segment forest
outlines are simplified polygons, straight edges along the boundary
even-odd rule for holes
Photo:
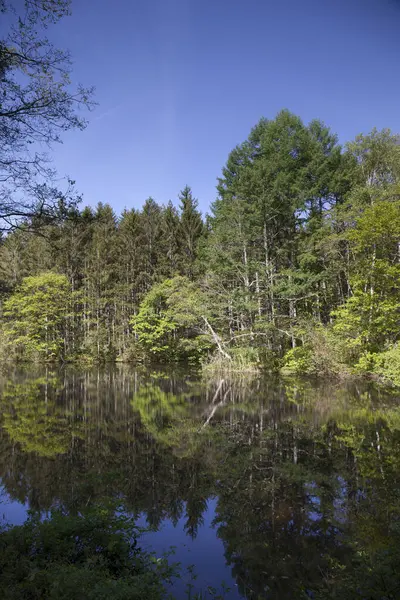
[[[0,254],[2,310],[1,352],[8,360],[73,361],[87,362],[124,361],[157,363],[178,362],[232,369],[285,370],[310,374],[370,374],[399,384],[400,350],[397,345],[400,316],[400,149],[398,137],[387,130],[370,132],[341,147],[335,134],[317,119],[306,124],[297,116],[284,109],[273,120],[261,119],[244,142],[232,150],[218,180],[216,200],[203,218],[191,188],[186,185],[175,202],[160,204],[148,197],[140,210],[132,208],[117,216],[109,203],[80,209],[74,204],[57,221],[41,222],[39,216],[26,217],[1,240]]]
[[[271,118],[261,118],[244,141],[231,151],[217,182],[215,199],[206,215],[201,215],[195,193],[187,184],[174,200],[148,198],[139,210],[136,199],[119,215],[113,209],[114,199],[85,207],[72,179],[61,180],[52,162],[51,148],[61,142],[65,132],[84,129],[88,123],[82,112],[95,108],[93,87],[72,86],[73,66],[69,52],[56,47],[46,32],[71,14],[70,0],[25,0],[23,5],[0,0],[0,13],[9,27],[0,40],[0,356],[3,361],[104,363],[119,361],[141,363],[184,363],[230,370],[294,371],[298,373],[339,375],[366,374],[400,385],[399,316],[400,232],[400,140],[387,129],[361,135],[345,144],[319,119],[306,122],[286,109]]]

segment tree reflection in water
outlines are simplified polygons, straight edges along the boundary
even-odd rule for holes
[[[145,514],[148,523],[156,529],[166,518],[175,524],[184,517],[186,533],[194,539],[203,524],[209,498],[216,498],[215,534],[223,541],[226,559],[242,595],[247,598],[400,598],[399,575],[400,549],[400,412],[396,398],[372,386],[266,378],[223,377],[207,380],[187,374],[112,369],[103,371],[46,373],[37,378],[22,372],[5,377],[1,384],[0,476],[9,496],[37,511],[46,511],[56,506],[74,514],[93,503],[118,498],[132,515]]]

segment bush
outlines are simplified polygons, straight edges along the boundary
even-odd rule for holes
[[[340,338],[338,338],[330,328],[321,326],[320,324],[314,325],[307,324],[307,327],[303,328],[301,332],[301,337],[303,341],[303,345],[291,349],[287,351],[283,359],[284,369],[299,374],[332,375],[341,375],[347,373],[349,370],[346,364],[346,343]]]
[[[297,374],[309,374],[315,372],[315,366],[314,364],[312,350],[304,346],[300,346],[291,349],[287,351],[284,357],[284,369],[293,372]]]
[[[364,374],[377,375],[393,385],[400,386],[400,347],[396,345],[383,352],[364,352],[354,367],[354,372],[358,374]]]
[[[400,386],[400,348],[397,344],[390,349],[375,356],[373,371],[380,376],[394,384]]]
[[[364,351],[355,365],[353,371],[357,374],[365,374],[374,373],[376,370],[377,364],[379,361],[379,354],[374,352]]]
[[[322,374],[341,375],[349,373],[349,369],[348,365],[352,363],[353,350],[348,345],[346,340],[337,336],[331,328],[318,325],[309,332],[309,343],[312,353],[315,373]]]

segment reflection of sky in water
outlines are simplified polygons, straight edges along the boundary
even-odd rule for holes
[[[305,488],[308,495],[308,501],[310,508],[307,512],[307,516],[311,521],[315,522],[321,519],[321,515],[320,508],[321,500],[318,495],[313,495],[313,491],[317,490],[317,484],[314,482],[310,482],[305,484]]]
[[[182,516],[174,527],[170,519],[166,519],[161,523],[158,531],[151,531],[144,534],[140,544],[146,550],[153,551],[159,556],[166,552],[173,546],[174,554],[169,558],[170,562],[181,562],[183,575],[182,579],[174,581],[173,592],[177,600],[183,600],[187,598],[186,585],[192,581],[186,570],[191,565],[195,565],[196,581],[192,582],[194,586],[193,592],[198,591],[205,592],[209,585],[220,591],[222,582],[231,590],[224,597],[228,600],[238,600],[242,597],[237,590],[237,586],[231,575],[231,569],[225,563],[223,542],[216,536],[216,531],[212,524],[215,515],[217,499],[213,498],[208,500],[206,510],[203,515],[203,525],[199,526],[198,533],[195,539],[191,539],[184,530],[186,515]],[[12,501],[6,492],[4,486],[0,486],[0,512],[2,524],[18,525],[23,524],[27,517],[28,506],[17,501]],[[148,526],[145,515],[141,515],[136,523],[143,528]]]
[[[20,525],[26,520],[27,516],[28,507],[20,502],[11,500],[5,490],[3,484],[0,487],[0,506],[1,524],[6,523],[13,525]]]
[[[334,513],[334,517],[337,522],[343,525],[346,523],[347,517],[346,500],[348,493],[348,489],[347,484],[343,477],[337,476],[338,488],[336,491],[336,496],[333,502]]]
[[[144,534],[142,546],[153,550],[160,555],[172,546],[176,547],[171,560],[181,563],[184,569],[191,565],[195,564],[195,573],[199,576],[195,583],[195,590],[205,590],[209,585],[220,589],[223,581],[230,589],[230,593],[224,597],[234,600],[241,598],[231,574],[231,569],[225,563],[223,542],[216,536],[216,531],[212,524],[216,514],[217,498],[208,499],[206,510],[203,515],[203,525],[199,527],[197,536],[193,540],[183,531],[186,519],[185,514],[180,518],[175,527],[168,518],[162,522],[158,531]],[[188,575],[174,585],[174,593],[179,600],[187,597],[185,593],[186,584],[191,581]],[[139,526],[147,527],[146,519],[143,514],[138,521]]]
[[[335,491],[335,496],[332,500],[332,518],[329,523],[329,527],[323,530],[325,535],[329,535],[329,531],[335,535],[340,536],[340,527],[346,524],[347,518],[347,510],[346,503],[348,490],[346,482],[342,476],[336,476],[337,485]],[[305,485],[305,489],[308,495],[308,501],[309,509],[307,513],[309,520],[315,523],[322,522],[324,518],[324,514],[321,505],[321,497],[312,493],[318,490],[318,486],[316,482],[310,482]],[[320,535],[322,532],[317,529],[314,532],[310,531],[310,535]]]

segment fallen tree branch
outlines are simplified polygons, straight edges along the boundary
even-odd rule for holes
[[[207,327],[211,333],[212,336],[217,346],[220,353],[231,362],[232,362],[232,357],[224,350],[222,346],[220,337],[218,335],[214,330],[205,316],[202,316],[202,318]]]

